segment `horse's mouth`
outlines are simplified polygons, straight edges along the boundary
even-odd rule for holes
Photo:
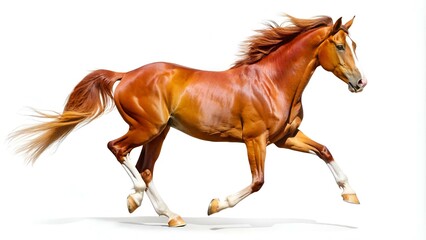
[[[355,86],[350,82],[348,82],[348,87],[349,91],[353,93],[357,93],[362,92],[363,89],[364,88],[357,85]]]

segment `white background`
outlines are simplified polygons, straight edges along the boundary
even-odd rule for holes
[[[423,1],[267,1],[45,1],[18,1],[0,2],[0,62],[2,89],[0,96],[2,123],[0,134],[2,156],[0,160],[0,239],[123,239],[131,237],[157,239],[183,238],[258,239],[265,236],[270,239],[424,239],[425,235],[425,61],[425,5]],[[351,94],[343,83],[330,73],[318,68],[304,94],[305,119],[300,128],[310,137],[327,146],[348,176],[360,199],[361,205],[346,204],[341,200],[340,191],[325,164],[315,156],[268,147],[266,166],[266,182],[261,191],[251,196],[235,207],[210,217],[205,216],[211,198],[223,197],[250,184],[250,173],[243,144],[230,143],[210,143],[191,138],[175,130],[170,132],[156,167],[155,177],[156,185],[171,209],[181,214],[188,222],[188,227],[177,229],[165,228],[165,218],[157,218],[147,198],[133,215],[127,214],[126,199],[132,185],[126,174],[106,147],[107,142],[124,134],[127,127],[116,110],[72,133],[58,149],[47,151],[33,167],[25,165],[22,156],[17,156],[6,139],[8,133],[19,126],[33,122],[26,107],[61,111],[66,97],[77,83],[92,70],[103,68],[118,71],[128,71],[153,61],[167,61],[205,70],[225,70],[236,60],[240,44],[267,20],[282,22],[284,12],[299,17],[306,18],[318,15],[329,15],[335,20],[342,15],[344,22],[357,15],[350,32],[358,47],[358,55],[370,83],[362,94]],[[132,151],[133,161],[138,157],[140,149]]]

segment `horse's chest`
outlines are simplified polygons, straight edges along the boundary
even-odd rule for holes
[[[270,142],[272,143],[284,138],[289,137],[294,135],[298,129],[301,123],[303,116],[303,110],[301,104],[299,104],[289,109],[288,115],[284,115],[279,124],[270,130]]]

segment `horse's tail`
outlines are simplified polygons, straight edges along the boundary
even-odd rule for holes
[[[113,105],[113,86],[116,81],[120,80],[125,75],[122,73],[118,73],[106,70],[96,70],[85,77],[74,89],[69,96],[62,114],[58,113],[44,113],[37,110],[35,116],[44,119],[48,119],[48,121],[38,124],[17,130],[10,135],[10,139],[20,139],[24,140],[21,146],[17,147],[17,151],[26,154],[28,162],[34,163],[39,156],[52,144],[61,142],[77,125],[88,123],[98,117],[106,111],[111,109]]]

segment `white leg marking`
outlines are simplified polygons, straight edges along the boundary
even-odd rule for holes
[[[159,194],[152,180],[149,184],[148,188],[146,190],[148,196],[154,208],[158,215],[167,216],[165,217],[172,218],[178,216],[178,215],[171,211],[170,211],[168,207],[164,201]]]
[[[139,173],[135,167],[129,162],[127,158],[126,159],[122,164],[123,167],[128,174],[132,181],[134,185],[134,188],[136,192],[141,192],[145,191],[146,187],[146,186]]]
[[[148,196],[154,208],[158,215],[162,215],[168,217],[168,226],[171,227],[181,227],[186,225],[185,221],[177,214],[171,211],[170,210],[164,201],[159,194],[152,181],[148,184],[148,186],[146,190]]]
[[[130,212],[133,212],[135,209],[141,205],[143,198],[144,191],[146,190],[146,186],[145,183],[134,165],[132,165],[128,159],[126,157],[122,164],[123,167],[128,174],[132,181],[134,186],[135,193],[130,194],[128,200],[128,207]],[[129,202],[129,198],[133,199],[134,200]],[[134,207],[130,207],[133,205],[134,206],[135,203],[137,205]],[[132,202],[133,204],[129,204]]]
[[[225,200],[223,200],[219,199],[219,202],[218,211],[220,211],[227,208],[231,208],[238,204],[241,201],[247,197],[252,193],[252,189],[251,186],[249,186],[240,191],[235,194],[230,195],[225,198]]]
[[[338,164],[334,161],[330,161],[332,162],[327,163],[327,165],[331,171],[336,181],[340,188],[342,188],[343,192],[342,194],[354,194],[355,192],[350,186],[348,182],[348,178],[347,177],[340,168]]]

